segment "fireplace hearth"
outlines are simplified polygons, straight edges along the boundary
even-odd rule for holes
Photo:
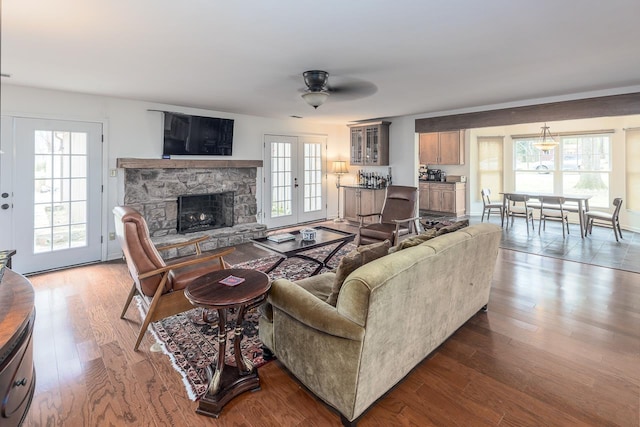
[[[234,202],[235,194],[232,190],[228,192],[190,195],[180,195],[177,199],[178,208],[177,217],[177,232],[183,234],[225,227],[233,227],[234,223]]]

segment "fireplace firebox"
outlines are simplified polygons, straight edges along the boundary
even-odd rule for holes
[[[232,190],[228,192],[191,195],[179,195],[177,201],[178,206],[177,221],[177,233],[184,234],[194,232],[226,227],[232,227],[234,224],[234,200],[235,194]]]

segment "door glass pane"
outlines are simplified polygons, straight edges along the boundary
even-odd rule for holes
[[[33,220],[34,236],[34,254],[85,246],[87,242],[87,134],[82,132],[54,131],[35,130],[34,135],[34,216]],[[73,199],[73,204],[69,203]]]
[[[322,184],[321,177],[321,143],[305,143],[303,152],[305,157],[303,163],[305,167],[304,176],[304,193],[303,208],[305,213],[320,210],[322,202],[322,193],[321,188]]]
[[[272,190],[271,209],[271,218],[292,215],[292,203],[291,186],[293,185],[292,178],[292,164],[290,144],[286,143],[271,142],[271,149],[272,166],[271,175]]]

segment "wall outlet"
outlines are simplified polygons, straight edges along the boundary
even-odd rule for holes
[[[116,235],[115,232],[110,232],[109,235],[109,240],[114,240],[116,239]]]

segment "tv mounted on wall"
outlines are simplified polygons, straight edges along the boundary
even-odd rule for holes
[[[197,155],[228,156],[232,155],[234,120],[218,118],[195,116],[170,112],[164,112],[164,133],[163,156],[178,155]]]

